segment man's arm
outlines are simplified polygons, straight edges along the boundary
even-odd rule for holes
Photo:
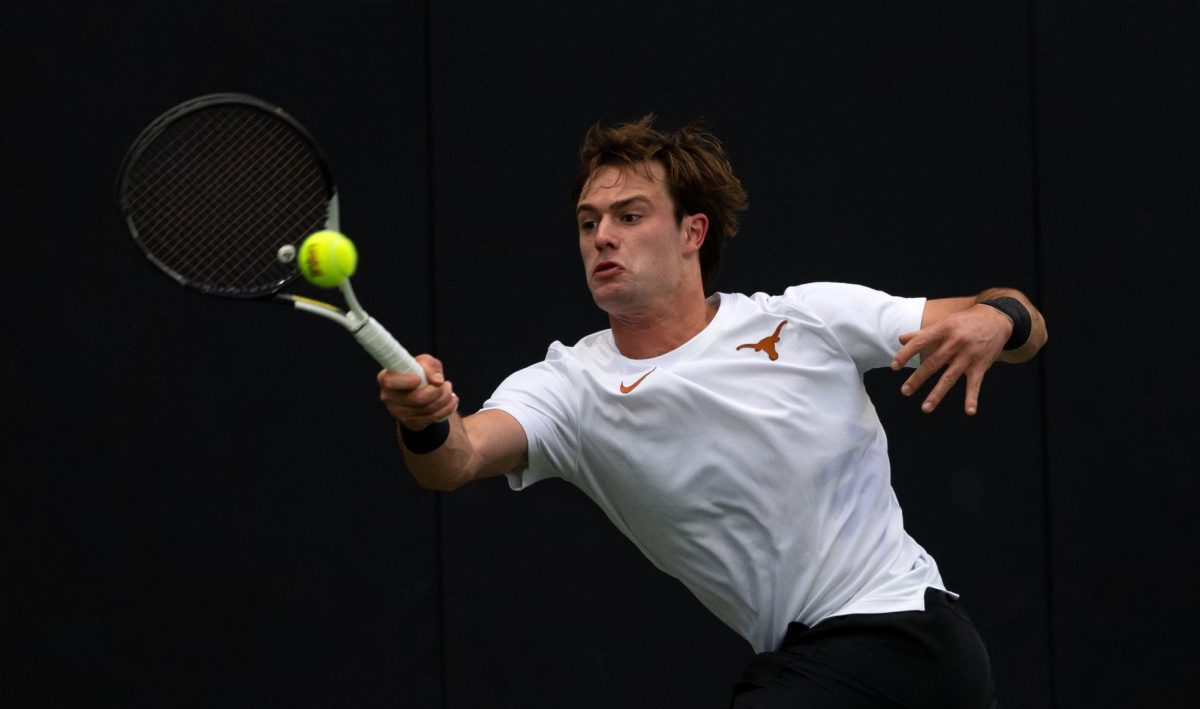
[[[919,353],[921,357],[921,364],[901,387],[902,394],[909,397],[935,373],[944,370],[922,404],[922,410],[930,414],[960,377],[966,375],[967,387],[964,411],[971,416],[978,411],[978,399],[984,375],[994,362],[1020,363],[1030,360],[1048,340],[1044,318],[1025,295],[1014,289],[994,288],[983,291],[976,296],[930,300],[926,302],[920,330],[900,336],[902,346],[890,366],[896,371]],[[1010,316],[982,302],[1001,297],[1015,298],[1029,314],[1030,330],[1028,338],[1015,349],[1005,350],[1005,346],[1013,332],[1014,322]]]
[[[441,362],[427,354],[416,358],[425,369],[428,385],[421,386],[418,376],[383,370],[377,377],[381,399],[399,427],[418,432],[425,431],[430,424],[449,418],[449,434],[442,444],[427,453],[414,453],[401,441],[406,467],[421,486],[432,490],[451,491],[475,479],[499,475],[525,467],[527,455],[527,440],[523,428],[511,415],[499,410],[490,410],[463,417],[456,412],[458,400],[449,381],[444,379]]]

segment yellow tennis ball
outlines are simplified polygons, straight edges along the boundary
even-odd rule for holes
[[[309,282],[322,288],[335,288],[354,273],[357,263],[357,253],[353,242],[341,233],[330,230],[322,230],[309,235],[301,244],[297,261],[300,271]]]

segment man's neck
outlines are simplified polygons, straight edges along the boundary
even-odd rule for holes
[[[706,327],[716,314],[719,301],[715,297],[711,299],[690,299],[681,306],[617,315],[609,314],[610,325],[617,349],[623,355],[631,359],[647,359],[665,354],[679,347],[694,337]]]

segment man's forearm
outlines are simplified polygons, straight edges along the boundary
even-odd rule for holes
[[[401,443],[407,468],[421,486],[431,490],[450,491],[476,479],[500,475],[526,467],[528,444],[523,427],[509,414],[499,409],[491,409],[463,417],[455,411],[448,420],[450,424],[449,434],[444,443],[427,453],[414,453]]]
[[[450,431],[444,443],[427,453],[414,453],[405,445],[400,427],[402,424],[397,423],[397,432],[407,469],[421,487],[432,490],[449,491],[456,489],[472,479],[471,468],[473,453],[470,440],[466,434],[461,417],[455,411],[448,420]]]

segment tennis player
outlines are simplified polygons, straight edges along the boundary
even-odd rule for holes
[[[698,125],[663,134],[648,116],[635,123],[590,129],[582,147],[575,211],[584,273],[595,302],[609,317],[610,329],[587,336],[572,346],[551,343],[545,360],[508,376],[478,413],[462,417],[440,360],[418,356],[430,382],[386,370],[378,375],[382,401],[398,422],[406,466],[422,486],[449,491],[475,479],[504,474],[515,491],[549,477],[561,477],[582,489],[657,567],[682,581],[708,609],[749,641],[757,653],[734,690],[733,707],[904,707],[967,709],[995,706],[993,683],[986,649],[956,594],[946,589],[935,560],[903,529],[901,510],[891,486],[884,431],[864,387],[863,372],[877,367],[915,367],[900,389],[909,396],[932,380],[921,409],[933,412],[959,379],[966,379],[965,414],[976,413],[984,374],[994,362],[1027,362],[1048,339],[1042,316],[1023,293],[993,288],[974,296],[940,299],[896,297],[863,286],[832,283],[801,284],[776,295],[712,293],[723,242],[734,235],[747,198],[718,140]]]

